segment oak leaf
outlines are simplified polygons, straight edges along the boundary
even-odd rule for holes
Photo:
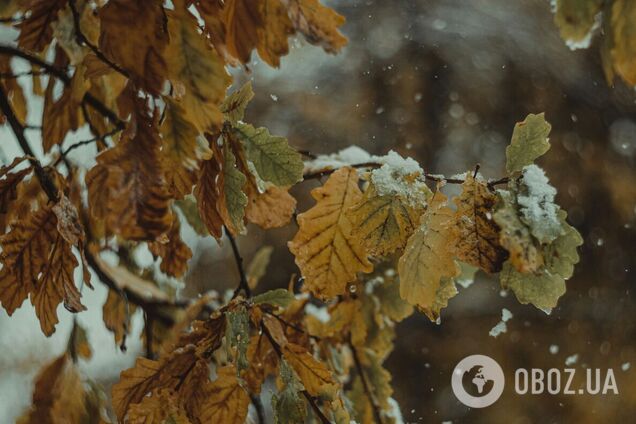
[[[87,309],[80,301],[81,295],[74,283],[73,273],[78,263],[72,251],[71,246],[59,233],[53,245],[51,254],[47,258],[47,264],[37,282],[35,289],[32,293],[31,298],[44,335],[50,336],[55,330],[55,326],[58,322],[56,309],[60,302],[64,301],[65,308],[71,312],[80,312]]]
[[[559,29],[561,37],[572,46],[585,45],[587,39],[591,38],[591,33],[596,25],[596,15],[601,12],[603,4],[603,0],[556,0],[555,4],[555,15],[554,19],[555,23]]]
[[[122,295],[112,289],[108,291],[107,298],[102,309],[102,314],[105,327],[113,333],[116,344],[120,346],[125,346],[125,340],[131,329],[131,318],[136,309],[135,305],[126,301]]]
[[[574,265],[580,260],[576,249],[584,242],[577,230],[565,222],[566,213],[560,209],[559,216],[565,232],[550,244],[542,246],[542,253],[544,260],[544,266],[534,273],[522,273],[516,270],[510,261],[506,262],[500,276],[501,285],[505,288],[510,288],[515,294],[520,303],[526,304],[530,303],[538,308],[548,312],[557,305],[558,300],[565,292],[565,281],[573,275]]]
[[[278,357],[272,345],[264,334],[251,336],[247,353],[247,357],[250,364],[249,368],[243,371],[241,376],[245,381],[250,392],[258,394],[261,392],[261,387],[266,378],[274,373],[278,364]]]
[[[260,0],[259,4],[260,12],[262,19],[262,25],[257,28],[257,33],[258,39],[256,47],[259,55],[265,62],[274,67],[280,67],[280,57],[285,55],[289,52],[288,37],[294,33],[294,28],[289,18],[287,8],[282,0]]]
[[[247,157],[253,164],[257,172],[259,177],[265,181],[270,182],[278,186],[287,186],[292,185],[302,180],[302,175],[304,166],[300,154],[289,146],[287,141],[284,137],[272,136],[266,128],[254,128],[251,124],[239,123],[234,127],[234,131],[245,147]]]
[[[307,392],[313,396],[319,396],[328,399],[335,399],[339,386],[332,373],[326,365],[315,358],[305,347],[292,343],[288,343],[282,347],[283,357],[296,373]]]
[[[177,2],[174,11],[168,14],[168,28],[170,36],[170,42],[164,56],[167,61],[170,78],[173,84],[180,84],[183,88],[177,88],[177,96],[187,113],[188,118],[200,132],[220,126],[223,118],[219,107],[225,96],[225,92],[232,81],[224,66],[223,60],[219,55],[207,42],[204,36],[199,33],[196,19],[185,7],[181,2]]]
[[[20,48],[36,52],[41,52],[49,45],[52,40],[53,34],[53,27],[50,25],[58,19],[58,14],[62,8],[66,5],[66,0],[30,0],[26,5],[26,12],[30,11],[28,17],[18,25],[20,32],[18,39],[18,44]]]
[[[7,214],[10,206],[17,198],[18,192],[18,185],[32,170],[31,166],[15,172],[10,172],[16,166],[24,160],[24,158],[16,158],[9,166],[3,166],[0,170],[0,178],[5,177],[0,180],[0,214]]]
[[[321,46],[327,53],[338,53],[347,43],[347,38],[342,35],[337,29],[345,23],[345,18],[333,10],[324,6],[317,0],[290,0],[288,3],[289,16],[295,28],[304,35],[308,42]]]
[[[220,107],[221,112],[224,114],[226,120],[235,125],[241,121],[244,117],[245,110],[249,102],[254,96],[251,81],[247,81],[240,89],[236,90],[226,97]]]
[[[248,408],[250,400],[249,395],[239,383],[236,370],[234,366],[230,365],[217,369],[217,379],[205,387],[206,398],[201,408],[201,421],[207,423],[243,424],[247,416]]]
[[[171,277],[179,278],[183,276],[187,269],[188,261],[192,256],[192,252],[188,245],[183,242],[180,235],[180,223],[179,219],[174,219],[171,229],[166,235],[169,240],[165,243],[158,241],[149,243],[149,249],[153,255],[158,256],[162,258],[160,266],[160,270]]]
[[[355,242],[352,232],[355,220],[344,213],[363,198],[358,185],[358,175],[356,169],[345,167],[333,173],[324,185],[312,191],[312,196],[316,201],[316,205],[306,212],[298,216],[299,230],[293,240],[288,243],[290,250],[295,256],[296,263],[300,269],[305,280],[305,287],[315,295],[324,298],[329,298],[346,292],[346,284],[355,280],[357,272],[371,272],[372,267],[363,248]]]
[[[246,216],[248,220],[264,229],[278,228],[284,226],[289,223],[296,209],[296,199],[290,194],[286,188],[274,186],[268,187],[265,192],[261,193],[255,188],[250,190],[252,186],[248,186],[248,204],[246,210]]]
[[[467,173],[466,178],[462,186],[462,194],[454,199],[457,209],[455,215],[455,223],[453,227],[455,236],[455,253],[459,260],[478,267],[489,273],[500,272],[503,263],[507,257],[507,251],[499,244],[499,227],[492,217],[496,200],[495,194],[490,191],[485,182],[477,179],[471,173]]]
[[[221,185],[219,181],[221,177],[221,158],[218,157],[221,149],[216,149],[214,156],[210,159],[202,162],[199,172],[198,180],[194,190],[194,195],[196,199],[200,218],[210,234],[218,240],[222,237],[223,218],[217,209],[217,204],[220,200],[221,196]]]
[[[453,259],[452,232],[454,213],[447,205],[447,198],[442,192],[437,192],[429,203],[428,208],[422,217],[421,225],[408,240],[403,256],[399,259],[398,270],[400,278],[400,296],[409,303],[425,310],[432,310],[437,292],[440,287],[442,279],[454,277],[459,274],[459,268]]]
[[[29,294],[35,291],[39,275],[46,265],[51,247],[56,237],[56,218],[50,207],[44,206],[23,219],[13,223],[10,231],[0,237],[0,245],[2,249],[0,257],[3,267],[0,273],[0,301],[7,312],[10,316],[19,307]]]
[[[380,257],[386,256],[405,246],[408,239],[418,225],[420,216],[425,207],[425,203],[414,205],[397,195],[379,195],[372,182],[366,189],[361,200],[347,210],[346,216],[353,224],[354,243],[363,245],[369,255]]]
[[[190,424],[190,421],[182,407],[178,403],[172,391],[160,389],[148,396],[144,397],[140,403],[132,405],[129,410],[127,422],[131,424]]]
[[[607,35],[612,38],[612,42],[609,54],[611,58],[613,66],[613,70],[626,82],[632,86],[636,86],[636,29],[633,23],[636,18],[636,4],[628,0],[615,0],[611,6],[611,34]]]
[[[205,148],[198,140],[199,132],[187,119],[186,112],[181,104],[166,97],[165,117],[161,127],[161,134],[163,142],[162,155],[164,159],[166,182],[173,197],[180,199],[191,193],[193,185],[195,184],[199,160],[210,155],[209,149]]]
[[[167,30],[165,11],[162,4],[154,1],[111,0],[99,10],[100,26],[99,48],[104,55],[129,73],[130,77],[138,87],[158,96],[162,90],[167,71],[163,53],[168,43],[169,38]]]
[[[97,164],[85,175],[89,193],[89,201],[94,215],[107,219],[108,228],[127,239],[152,241],[169,230],[173,219],[170,207],[170,196],[167,190],[163,173],[164,168],[159,149],[161,143],[154,120],[139,114],[122,136],[121,140],[116,146],[101,153],[97,158]],[[97,204],[105,201],[106,208]]]
[[[223,160],[222,171],[217,182],[221,188],[220,195],[217,205],[217,211],[222,218],[225,225],[232,234],[241,234],[245,229],[244,219],[245,211],[248,201],[247,197],[243,190],[247,182],[247,177],[238,169],[235,156],[226,143],[223,153]]]
[[[534,160],[546,153],[550,147],[548,136],[552,126],[544,119],[544,113],[536,115],[530,113],[523,122],[518,122],[515,126],[510,144],[506,149],[506,170],[510,173],[520,172],[526,166],[532,164]]]

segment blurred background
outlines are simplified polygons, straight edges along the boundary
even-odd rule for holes
[[[550,315],[516,301],[513,294],[500,291],[499,282],[479,272],[475,282],[451,300],[438,325],[418,313],[397,326],[396,348],[385,364],[393,376],[394,398],[398,401],[405,422],[491,423],[631,422],[636,413],[636,305],[630,288],[636,283],[636,91],[618,83],[610,88],[602,74],[597,35],[589,49],[571,51],[559,37],[548,0],[402,0],[398,2],[371,0],[326,1],[348,19],[343,29],[350,43],[339,56],[331,56],[299,40],[293,40],[291,54],[283,58],[281,69],[271,69],[255,57],[249,73],[234,69],[239,83],[252,79],[256,96],[248,108],[246,120],[288,138],[292,146],[319,154],[335,152],[353,144],[380,155],[392,149],[418,160],[427,172],[453,175],[481,164],[481,173],[493,179],[503,175],[504,153],[515,123],[530,113],[544,112],[552,127],[550,152],[538,161],[558,191],[557,200],[584,238],[580,262],[567,285],[568,291]],[[0,396],[0,422],[9,422],[29,404],[32,378],[44,361],[63,350],[70,330],[69,314],[61,313],[61,324],[53,338],[47,339],[40,333],[33,311],[26,304],[10,319],[0,310]],[[579,372],[576,389],[586,368],[614,368],[620,395],[515,395],[513,389],[515,368],[565,368],[567,363]],[[141,316],[136,316],[127,354],[119,352],[101,321],[101,308],[107,292],[99,285],[94,292],[86,292],[88,311],[79,315],[97,354],[81,369],[106,385],[116,379],[121,369],[130,366],[140,347]],[[466,355],[487,354],[502,364],[508,384],[502,398],[490,408],[472,411],[458,402],[450,389],[452,368]],[[205,240],[184,227],[184,237],[195,253],[182,292],[189,297],[201,291],[234,287],[237,277],[228,244],[220,247],[209,237]],[[238,242],[248,263],[260,245],[274,246],[272,264],[258,291],[286,285],[290,275],[297,271],[286,245],[297,229],[291,226],[265,232],[253,226]],[[309,181],[294,189],[302,212],[313,204],[307,192],[319,183]],[[513,312],[505,333],[493,338],[488,331],[500,321],[502,307]],[[2,129],[2,161],[15,155],[12,136]],[[89,148],[75,151],[73,159],[91,166],[95,152]],[[39,122],[42,106],[37,104],[28,116]],[[15,351],[17,346],[27,346],[27,351]],[[140,261],[153,259],[140,253]]]

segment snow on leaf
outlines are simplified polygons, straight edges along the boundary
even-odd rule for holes
[[[512,265],[510,261],[506,262],[500,276],[501,285],[505,288],[510,288],[515,294],[520,302],[524,304],[530,303],[540,309],[548,311],[555,307],[560,296],[565,293],[565,281],[572,276],[574,266],[579,260],[577,249],[583,241],[579,233],[565,221],[566,213],[559,210],[559,218],[565,232],[551,243],[542,247],[542,252],[544,259],[544,266],[536,273],[520,273]]]
[[[530,113],[523,122],[518,122],[515,126],[510,144],[506,149],[506,170],[510,173],[520,172],[524,166],[532,164],[534,160],[546,153],[550,146],[548,138],[551,129],[551,125],[545,121],[544,113],[536,115]]]
[[[412,205],[406,201],[403,197],[390,195],[384,196],[379,195],[373,183],[369,184],[364,193],[364,197],[358,203],[347,210],[346,216],[353,224],[352,234],[356,243],[365,246],[367,253],[372,256],[383,257],[388,255],[405,246],[408,239],[418,225],[421,214],[426,206],[425,202]]]
[[[517,201],[520,207],[521,218],[528,226],[533,236],[542,243],[548,243],[552,241],[563,232],[560,220],[557,214],[559,207],[553,202],[556,194],[556,189],[550,185],[542,169],[535,165],[529,165],[523,168],[523,174],[522,178],[519,182]]]
[[[287,186],[292,185],[302,180],[303,164],[300,154],[289,146],[286,138],[277,136],[272,136],[265,127],[255,128],[249,124],[239,123],[234,127],[234,131],[245,147],[248,160],[252,162],[260,178],[279,186]]]
[[[297,264],[305,280],[305,288],[318,297],[329,298],[345,293],[347,283],[354,281],[358,272],[369,272],[373,269],[361,245],[356,242],[353,232],[353,220],[345,213],[350,207],[358,203],[362,197],[358,184],[358,174],[354,168],[342,168],[332,174],[323,186],[312,191],[312,196],[316,201],[316,206],[298,216],[299,230],[293,240],[288,243],[291,252],[295,255]]]
[[[499,197],[496,211],[493,215],[495,222],[500,226],[501,230],[499,240],[501,244],[510,254],[510,261],[516,270],[523,273],[534,272],[543,264],[543,258],[541,254],[540,248],[534,240],[527,225],[520,218],[521,213],[515,197],[514,193],[504,190],[498,190]]]
[[[381,168],[371,171],[371,180],[379,196],[398,196],[408,203],[412,208],[424,207],[431,192],[422,179],[423,171],[417,162],[411,158],[404,158],[394,151],[390,151],[387,155],[379,159],[383,164]]]
[[[597,16],[601,11],[603,4],[603,0],[555,0],[556,7],[554,20],[560,32],[562,39],[566,41],[571,48],[588,47],[591,40],[593,30],[598,26]]]
[[[398,264],[398,273],[400,277],[400,296],[409,303],[425,310],[432,310],[437,294],[442,278],[452,278],[459,274],[459,268],[453,259],[452,236],[451,228],[454,216],[453,212],[447,205],[447,197],[440,192],[436,192],[422,218],[421,225],[408,240],[404,253]]]

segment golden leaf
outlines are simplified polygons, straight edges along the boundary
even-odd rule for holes
[[[51,42],[53,35],[53,29],[51,24],[57,20],[58,13],[66,4],[66,0],[30,0],[26,5],[27,10],[31,12],[27,19],[19,24],[20,34],[18,38],[18,44],[20,48],[37,52],[41,52]]]
[[[368,254],[380,257],[388,255],[405,246],[408,239],[419,223],[419,217],[426,204],[413,206],[399,196],[391,195],[380,196],[373,185],[369,184],[361,201],[347,210],[346,215],[353,224],[352,232],[355,238],[355,243],[361,244],[365,247]]]
[[[633,22],[636,18],[636,5],[633,1],[625,0],[616,0],[611,7],[611,16],[612,32],[609,36],[613,35],[613,42],[611,46],[610,54],[613,64],[614,71],[626,82],[632,86],[636,86],[636,27]]]
[[[194,189],[194,195],[196,199],[200,217],[208,230],[218,241],[222,235],[223,219],[217,210],[217,203],[220,197],[220,184],[218,181],[221,174],[221,168],[218,156],[219,149],[216,149],[213,159],[204,161],[201,165],[199,173],[198,181]]]
[[[192,188],[196,181],[196,171],[198,167],[198,160],[205,154],[197,141],[199,133],[195,127],[187,120],[186,113],[182,105],[173,100],[166,98],[165,118],[161,126],[161,133],[163,141],[162,154],[165,160],[166,176],[166,181],[172,196],[180,200],[186,195],[191,193]]]
[[[120,294],[113,290],[109,290],[107,298],[102,309],[104,325],[109,330],[113,332],[115,341],[119,346],[125,346],[125,338],[128,334],[130,330],[130,318],[135,312],[135,305],[125,300]]]
[[[208,45],[204,36],[199,33],[196,19],[183,5],[178,2],[174,11],[169,13],[168,26],[170,37],[170,43],[165,53],[171,80],[175,83],[181,84],[186,91],[180,96],[180,101],[187,113],[188,118],[200,132],[219,126],[222,122],[223,117],[219,107],[232,80],[230,76],[225,69],[223,61],[216,51]]]
[[[158,256],[162,258],[160,270],[170,276],[178,278],[184,275],[187,269],[188,261],[192,256],[192,251],[183,241],[180,236],[180,223],[179,219],[174,219],[173,224],[170,230],[167,234],[168,239],[167,243],[162,243],[158,241],[150,242],[148,246],[153,255]]]
[[[222,17],[226,33],[225,42],[229,53],[243,63],[249,62],[251,52],[258,42],[258,29],[262,24],[262,18],[258,6],[254,5],[254,1],[248,0],[227,0],[224,5]]]
[[[250,367],[242,372],[241,376],[245,381],[251,393],[258,394],[261,392],[261,386],[267,377],[275,373],[278,362],[278,357],[270,342],[263,334],[252,336],[248,348],[247,355]]]
[[[337,390],[339,386],[332,373],[325,364],[316,359],[302,346],[292,343],[288,343],[282,347],[283,357],[294,370],[305,388],[310,395],[324,397],[328,399],[335,399]]]
[[[289,52],[288,37],[294,33],[294,28],[288,16],[288,11],[281,0],[260,0],[259,6],[262,23],[257,29],[257,34],[258,40],[256,45],[259,56],[267,63],[274,67],[280,67],[280,57],[285,55]]]
[[[0,257],[3,267],[0,273],[0,299],[9,316],[19,307],[29,294],[35,290],[39,274],[46,264],[51,247],[56,237],[55,216],[50,207],[44,206],[23,219],[14,222],[10,231],[6,234],[0,237],[0,246],[2,246],[2,252]]]
[[[5,177],[0,180],[0,214],[5,214],[9,211],[9,207],[14,200],[16,200],[18,192],[18,185],[32,170],[31,166],[16,172],[8,172],[11,170],[22,161],[23,158],[17,158],[11,165],[4,167],[0,171],[0,177]]]
[[[173,219],[170,207],[170,196],[166,189],[162,163],[159,150],[160,142],[154,121],[142,115],[137,115],[135,121],[122,136],[121,140],[116,146],[101,153],[97,158],[97,165],[87,173],[86,180],[89,190],[89,197],[92,213],[98,217],[102,216],[107,219],[108,228],[127,239],[152,241],[169,230]],[[106,201],[106,210],[97,204]]]
[[[247,189],[249,201],[246,210],[246,216],[249,221],[265,229],[277,228],[282,227],[289,223],[296,209],[296,199],[290,195],[287,189],[282,187],[272,186],[268,187],[264,193],[260,193],[256,190],[249,190],[253,187],[249,184]]]
[[[315,295],[324,298],[329,298],[346,292],[346,284],[355,280],[357,272],[371,272],[372,267],[363,248],[355,241],[352,232],[355,220],[345,214],[348,209],[359,202],[362,197],[358,184],[358,175],[356,169],[345,167],[333,173],[324,185],[312,191],[312,196],[316,201],[316,205],[306,212],[298,216],[299,230],[293,240],[288,243],[289,249],[295,256],[296,263],[300,269],[305,280],[305,287]]]
[[[289,15],[296,29],[304,35],[308,42],[321,46],[327,53],[338,53],[347,43],[347,39],[338,31],[338,27],[342,26],[345,22],[345,18],[333,10],[324,6],[317,0],[289,0]]]
[[[454,199],[457,208],[454,227],[456,251],[456,256],[464,262],[480,268],[489,273],[499,272],[507,256],[506,250],[502,248],[499,242],[499,227],[493,219],[494,208],[496,201],[496,196],[488,188],[485,182],[476,180],[471,173],[467,173],[465,181],[462,185],[462,194]]]
[[[168,390],[159,390],[144,398],[140,403],[132,405],[129,410],[127,422],[131,424],[190,424],[190,421],[182,407],[179,406],[174,394]]]
[[[250,399],[247,393],[239,383],[236,374],[236,369],[232,364],[224,367],[217,369],[217,379],[205,387],[206,398],[201,408],[201,422],[208,423],[239,424],[244,424],[247,415]]]
[[[59,234],[58,234],[46,266],[39,279],[33,292],[31,299],[40,322],[41,328],[45,335],[50,336],[55,330],[58,320],[56,308],[63,299],[65,308],[71,312],[79,312],[87,309],[79,300],[81,296],[74,283],[73,275],[78,263],[71,249],[71,245]]]
[[[99,412],[90,407],[90,402],[79,373],[76,367],[69,359],[68,355],[64,354],[53,361],[40,371],[36,379],[32,398],[33,404],[29,410],[17,420],[17,424],[39,424],[44,423],[57,424],[90,422],[97,417],[91,415]]]
[[[451,278],[459,274],[459,268],[453,258],[451,225],[453,224],[454,213],[447,205],[447,197],[442,193],[438,191],[434,196],[422,218],[422,224],[409,239],[403,255],[399,260],[398,271],[400,278],[400,296],[409,303],[429,311],[433,306],[442,278]]]
[[[160,95],[166,75],[166,66],[163,56],[163,52],[168,43],[169,36],[166,30],[165,13],[161,2],[147,1],[110,0],[99,12],[101,28],[99,40],[99,48],[107,58],[126,70],[137,86],[155,95]]]
[[[131,405],[139,403],[150,393],[158,389],[181,390],[183,381],[193,369],[196,361],[195,348],[191,347],[178,350],[159,361],[155,361],[144,358],[137,358],[135,366],[121,373],[119,382],[112,387],[112,404],[118,419],[122,422]]]

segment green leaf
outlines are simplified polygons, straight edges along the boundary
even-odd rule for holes
[[[272,409],[274,413],[274,424],[300,424],[304,423],[307,415],[306,405],[304,399],[300,397],[299,392],[303,389],[292,368],[288,365],[286,361],[282,360],[280,364],[280,376],[285,388],[278,393],[272,396]]]
[[[223,102],[220,107],[221,112],[224,114],[226,119],[231,123],[235,125],[244,118],[245,110],[249,102],[254,96],[251,81],[248,81],[239,89],[230,94]]]
[[[398,279],[387,276],[382,277],[383,282],[374,285],[373,290],[373,295],[378,298],[381,312],[387,317],[396,322],[399,322],[412,314],[413,310],[412,306],[400,297],[400,285]]]
[[[284,137],[272,136],[266,128],[256,128],[248,124],[240,123],[235,126],[235,132],[238,137],[243,143],[246,149],[248,159],[252,162],[260,178],[279,186],[287,186],[292,185],[302,180],[303,168],[304,167],[301,155],[289,146],[287,141]]]
[[[538,308],[548,312],[557,305],[558,300],[565,292],[565,281],[572,276],[575,264],[580,260],[576,248],[581,245],[583,240],[579,233],[565,221],[566,215],[565,211],[559,211],[559,217],[565,230],[563,235],[559,236],[555,241],[543,247],[542,252],[545,264],[537,273],[520,273],[512,265],[510,260],[505,263],[500,276],[501,285],[505,288],[510,288],[522,304],[530,303]]]
[[[246,176],[236,168],[236,159],[230,148],[226,145],[224,152],[223,177],[223,194],[224,200],[223,204],[224,208],[219,211],[223,217],[226,224],[234,234],[242,233],[245,229],[244,220],[245,211],[248,201],[248,199],[243,190],[247,180]]]
[[[253,289],[256,287],[259,281],[265,274],[270,261],[271,255],[273,251],[273,246],[262,246],[256,253],[252,259],[247,270],[247,278],[250,288]]]
[[[556,7],[554,20],[560,32],[561,37],[571,45],[581,44],[589,38],[595,25],[595,16],[602,11],[603,0],[556,0]]]
[[[256,296],[252,299],[255,304],[268,304],[280,307],[285,308],[294,300],[295,296],[291,292],[286,289],[279,288],[277,289],[271,290]]]
[[[536,115],[530,113],[525,120],[516,124],[513,133],[511,143],[506,149],[506,168],[509,173],[520,172],[524,166],[532,164],[534,160],[546,153],[550,146],[548,138],[551,129],[551,125],[545,121],[544,113]]]
[[[226,313],[227,322],[226,337],[229,342],[230,347],[236,348],[236,367],[238,372],[249,368],[249,363],[247,359],[247,350],[249,343],[249,319],[247,309],[241,305],[234,310]]]

